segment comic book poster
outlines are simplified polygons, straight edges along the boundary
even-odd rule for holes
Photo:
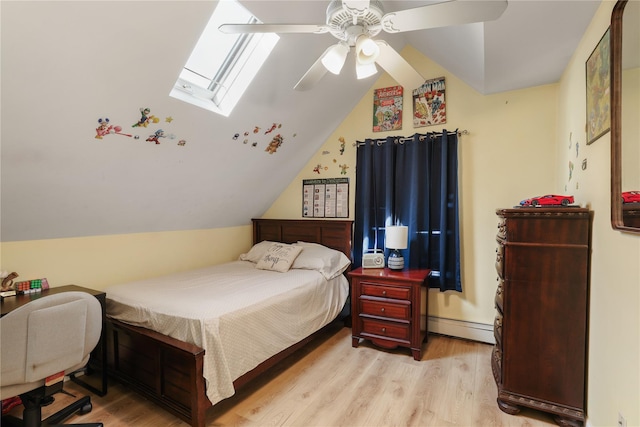
[[[386,88],[374,90],[373,128],[374,132],[390,131],[402,129],[403,93],[403,86],[394,86]]]
[[[445,83],[445,78],[442,77],[434,79],[428,80],[420,87],[413,91],[413,128],[442,124],[446,123]]]

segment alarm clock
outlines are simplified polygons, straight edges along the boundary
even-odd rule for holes
[[[384,255],[380,249],[373,249],[372,252],[367,253],[363,254],[362,261],[362,268],[384,268],[385,264]]]

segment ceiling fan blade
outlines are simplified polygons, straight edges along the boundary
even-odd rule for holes
[[[507,0],[454,0],[385,14],[382,18],[381,23],[384,31],[392,33],[426,29],[480,22],[491,21],[499,18],[506,9],[508,4]]]
[[[303,76],[294,87],[295,90],[303,91],[311,89],[314,85],[320,81],[328,71],[326,67],[322,63],[322,59],[329,51],[334,46],[331,46],[325,50],[325,51],[314,63]]]
[[[421,86],[425,80],[403,57],[390,46],[386,42],[378,40],[376,42],[381,50],[376,60],[377,63],[406,90],[413,90]]]
[[[329,31],[329,27],[326,25],[304,24],[224,24],[219,27],[219,30],[223,33],[229,34],[250,33],[312,33],[321,34]]]

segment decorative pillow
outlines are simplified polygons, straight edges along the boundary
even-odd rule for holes
[[[269,248],[276,242],[270,241],[265,240],[254,245],[253,246],[248,253],[239,255],[239,260],[250,261],[256,263],[261,259]]]
[[[304,248],[298,257],[294,261],[292,268],[303,269],[317,270],[328,280],[329,280],[343,273],[349,266],[351,262],[347,256],[341,252],[316,243],[312,243],[299,241],[297,244]]]
[[[278,243],[272,243],[263,256],[256,264],[256,268],[266,270],[282,272],[287,272],[291,267],[295,259],[296,259],[303,249],[301,246]]]

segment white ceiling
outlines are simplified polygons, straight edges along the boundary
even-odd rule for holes
[[[409,32],[392,35],[382,32],[375,38],[386,40],[399,51],[408,43],[481,93],[488,94],[557,82],[600,3],[593,0],[509,0],[507,11],[496,21]],[[323,24],[328,1],[240,1],[265,23],[284,23]],[[298,38],[305,41],[304,52],[297,51],[298,61],[309,67],[324,50],[335,41],[331,35],[299,34],[285,34],[284,38]],[[386,12],[413,8],[440,1],[401,0],[382,1]]]
[[[168,94],[217,1],[0,1],[1,5],[2,144],[1,148],[2,208],[2,237],[6,241],[224,227],[249,224],[249,218],[262,216],[378,81],[379,76],[357,81],[352,54],[339,76],[327,73],[315,88],[304,92],[292,90],[297,81],[335,39],[329,34],[284,34],[229,118],[171,99]],[[494,22],[379,36],[400,52],[408,44],[480,92],[486,94],[558,82],[600,2],[588,0],[556,1],[512,0],[502,17]],[[265,23],[324,23],[328,0],[240,0]],[[155,125],[188,141],[184,148],[167,139],[159,146],[143,142],[151,128],[132,128],[142,107],[150,107],[157,117],[173,116],[174,121]],[[274,155],[264,152],[270,135],[250,133],[257,146],[231,138],[260,126],[265,129],[277,122],[285,142]],[[140,133],[140,140],[112,135],[101,140],[94,138],[97,118],[107,117],[130,133]],[[420,6],[430,2],[416,1],[382,1],[387,12]],[[353,130],[366,137],[369,128]],[[426,71],[424,78],[439,77]]]

